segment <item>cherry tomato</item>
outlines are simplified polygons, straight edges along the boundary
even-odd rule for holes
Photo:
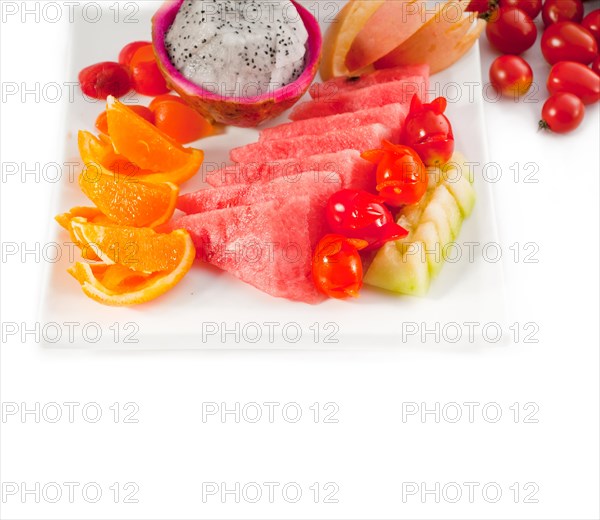
[[[151,45],[151,42],[143,41],[137,41],[128,44],[120,51],[118,60],[120,64],[129,67],[132,59],[137,50],[145,46]]]
[[[533,81],[533,73],[531,68],[527,62],[521,57],[512,55],[504,55],[495,59],[490,68],[489,74],[491,85],[500,93],[507,96],[513,96],[515,99],[524,94],[529,90]]]
[[[79,74],[79,80],[80,86],[84,94],[92,98],[105,100],[110,94],[118,98],[130,91],[131,87],[130,77],[127,68],[116,62],[101,62],[83,69]]]
[[[542,9],[542,18],[545,26],[547,27],[552,24],[562,21],[572,21],[578,23],[582,21],[584,9],[581,0],[546,0]]]
[[[376,177],[378,194],[391,206],[401,206],[407,204],[413,204],[419,201],[426,192],[428,181],[427,173],[424,165],[416,151],[406,146],[396,145],[384,140],[381,149],[366,151],[361,154],[362,158],[377,165]]]
[[[134,88],[139,94],[151,96],[155,96],[168,93],[170,90],[156,62],[152,45],[146,45],[138,49],[131,60],[131,70]]]
[[[504,8],[511,7],[515,7],[520,9],[526,13],[533,20],[538,16],[542,9],[542,0],[499,0],[498,5]]]
[[[384,204],[383,199],[365,191],[345,189],[333,194],[329,199],[326,209],[326,219],[332,232],[343,235],[349,238],[357,238],[367,241],[368,245],[364,250],[371,250],[381,247],[385,242],[402,238],[408,235],[408,231],[396,223],[390,211]]]
[[[131,109],[139,115],[154,125],[154,115],[152,111],[148,108],[144,106],[138,105],[126,105]],[[98,130],[102,133],[109,135],[108,124],[106,110],[100,114],[96,120],[95,125]]]
[[[598,45],[600,46],[600,9],[595,9],[597,10],[592,11],[586,15],[581,23],[581,25],[587,29],[595,38]]]
[[[531,18],[525,12],[520,9],[513,7],[504,8],[500,7],[493,12],[490,17],[486,26],[486,34],[489,41],[496,49],[505,54],[520,54],[531,47],[535,42],[537,34],[537,30]]]
[[[179,102],[186,105],[188,104],[180,97],[175,95],[169,94],[164,94],[155,97],[149,104],[149,109],[154,110],[156,106],[164,101],[172,101]]]
[[[598,55],[592,63],[591,66],[591,70],[593,71],[600,76],[600,55]]]
[[[181,144],[186,144],[207,136],[213,134],[213,128],[210,122],[204,117],[186,104],[176,101],[167,100],[156,104],[153,108],[156,127],[168,135]]]
[[[418,96],[414,95],[411,101],[411,107],[404,126],[402,142],[416,151],[425,165],[430,166],[443,165],[449,161],[454,151],[454,139],[451,124],[444,114],[447,104],[445,97],[439,97],[427,104],[422,104]]]
[[[585,110],[583,103],[578,97],[573,94],[566,92],[560,92],[553,95],[547,99],[542,108],[542,119],[539,123],[540,129],[547,129],[557,133],[566,133],[571,131],[578,127],[583,118]]]
[[[357,297],[363,282],[363,275],[362,262],[358,250],[365,246],[366,242],[356,239],[351,239],[335,234],[328,234],[320,240],[313,255],[312,266],[312,273],[314,282],[318,290],[331,297],[338,298]]]
[[[472,12],[485,13],[489,10],[490,6],[489,0],[471,0],[465,8],[465,12]]]
[[[547,88],[551,95],[560,92],[569,92],[579,97],[584,104],[589,104],[597,102],[600,98],[600,77],[593,71],[585,65],[575,62],[559,62],[552,66],[547,82]]]
[[[564,22],[558,22],[549,26],[542,35],[541,44],[542,53],[547,62],[552,65],[560,61],[574,61],[588,65],[595,57],[598,52],[598,46],[592,34],[586,29],[580,25],[573,22],[566,21]]]

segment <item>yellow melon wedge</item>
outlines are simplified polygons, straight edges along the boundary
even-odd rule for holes
[[[350,72],[345,64],[346,56],[353,42],[358,34],[375,12],[384,4],[385,0],[349,0],[329,27],[324,37],[322,59],[320,67],[320,74],[323,81],[339,76],[347,76]]]
[[[437,5],[435,15],[430,17],[422,27],[403,43],[385,56],[375,62],[375,68],[380,69],[412,64],[429,63],[431,75],[445,69],[454,63],[468,51],[479,37],[485,25],[484,20],[478,20],[474,25],[472,14],[466,15],[461,12],[468,2],[459,3],[450,1]]]
[[[428,12],[425,0],[386,0],[373,14],[353,40],[345,58],[345,64],[348,70],[353,74],[369,66],[395,49],[420,29],[427,19]]]

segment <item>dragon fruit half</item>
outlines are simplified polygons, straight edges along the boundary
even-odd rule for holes
[[[153,17],[152,38],[158,64],[169,85],[199,112],[218,122],[237,126],[252,127],[276,116],[292,106],[306,92],[318,70],[322,41],[319,25],[311,13],[293,0],[167,0]]]

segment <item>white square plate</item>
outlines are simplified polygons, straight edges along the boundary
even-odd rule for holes
[[[484,124],[479,51],[477,45],[451,68],[431,77],[430,98],[442,94],[449,98],[448,114],[454,128],[457,149],[475,164],[475,185],[478,199],[474,213],[463,225],[459,245],[463,253],[458,261],[446,264],[427,296],[421,298],[401,296],[365,287],[356,302],[329,300],[314,306],[271,297],[221,271],[201,264],[196,265],[178,286],[154,302],[131,308],[113,308],[100,305],[84,296],[75,280],[66,271],[71,259],[65,253],[59,262],[48,264],[40,311],[40,323],[76,323],[74,341],[65,334],[58,340],[48,332],[44,337],[46,345],[68,347],[136,348],[321,348],[370,347],[374,345],[399,345],[429,343],[451,343],[455,345],[474,345],[486,324],[498,323],[503,329],[506,317],[502,263],[489,261],[495,248],[488,249],[487,260],[481,251],[485,244],[498,242],[490,184],[483,181],[481,170],[487,159],[486,129]],[[82,68],[96,62],[115,59],[121,47],[134,40],[150,38],[150,20],[159,2],[139,2],[140,10],[128,20],[123,15],[117,24],[112,16],[103,16],[98,23],[88,23],[79,13],[71,27],[69,74],[73,82]],[[79,129],[93,130],[94,119],[104,109],[101,102],[91,103],[78,93],[66,109],[66,161],[78,160],[76,137]],[[225,134],[203,140],[195,145],[205,150],[206,162],[225,163],[231,148],[257,140],[258,132],[253,129],[229,128]],[[64,212],[74,206],[89,204],[74,181],[65,177],[56,187],[54,214]],[[68,243],[68,235],[56,224],[51,241],[61,244]],[[200,177],[186,184],[181,192],[193,191],[202,185]],[[147,105],[150,100],[132,96],[126,102],[140,101]],[[492,338],[497,327],[491,324],[486,333]],[[331,19],[329,9],[318,18]],[[270,124],[285,121],[285,115]],[[469,259],[468,246],[475,252]],[[309,8],[315,2],[304,2]],[[462,336],[456,339],[457,329]]]

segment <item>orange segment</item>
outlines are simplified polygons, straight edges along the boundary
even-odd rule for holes
[[[190,162],[179,169],[162,173],[155,173],[148,170],[143,170],[123,156],[116,153],[109,138],[101,134],[99,138],[86,131],[79,131],[78,142],[80,155],[84,164],[97,163],[102,165],[106,169],[105,174],[113,174],[121,178],[133,177],[140,181],[156,183],[171,182],[179,185],[193,177],[201,166],[203,157],[201,152],[191,156]]]
[[[79,178],[79,184],[83,192],[101,211],[117,224],[141,227],[154,227],[164,223],[170,219],[174,212],[179,190],[175,184],[169,183],[148,183],[135,178],[116,176],[97,163],[89,162]]]
[[[118,264],[128,267],[134,271],[148,274],[163,271],[171,271],[179,265],[184,257],[188,254],[191,242],[188,233],[184,230],[177,230],[167,234],[158,233],[150,228],[137,228],[121,226],[105,226],[91,223],[81,218],[75,218],[71,224],[76,238],[82,243],[95,249],[102,261],[106,264]]]
[[[105,263],[93,264],[77,262],[68,271],[81,285],[83,292],[89,297],[103,304],[117,306],[140,304],[151,300],[163,294],[176,285],[192,267],[196,255],[194,245],[188,233],[183,230],[177,230],[167,234],[159,234],[149,229],[141,229],[116,226],[101,226],[87,222],[84,218],[76,217],[72,223],[75,235],[86,245],[91,246],[94,241]]]
[[[96,301],[105,305],[118,306],[125,306],[139,304],[153,300],[173,288],[185,275],[189,270],[193,262],[195,254],[191,254],[174,271],[147,275],[143,275],[130,270],[125,267],[117,265],[93,264],[78,262],[67,270],[80,284],[85,295]]]
[[[68,231],[72,242],[81,249],[82,257],[87,260],[96,261],[101,260],[94,249],[86,246],[79,241],[75,235],[72,228],[72,221],[76,218],[83,218],[88,221],[103,225],[114,225],[114,223],[97,208],[87,207],[74,207],[69,212],[55,216],[55,219],[64,229]]]
[[[143,169],[159,173],[166,173],[195,165],[200,165],[203,159],[203,152],[192,148],[185,148],[114,98],[109,96],[107,103],[108,128],[115,151]]]

